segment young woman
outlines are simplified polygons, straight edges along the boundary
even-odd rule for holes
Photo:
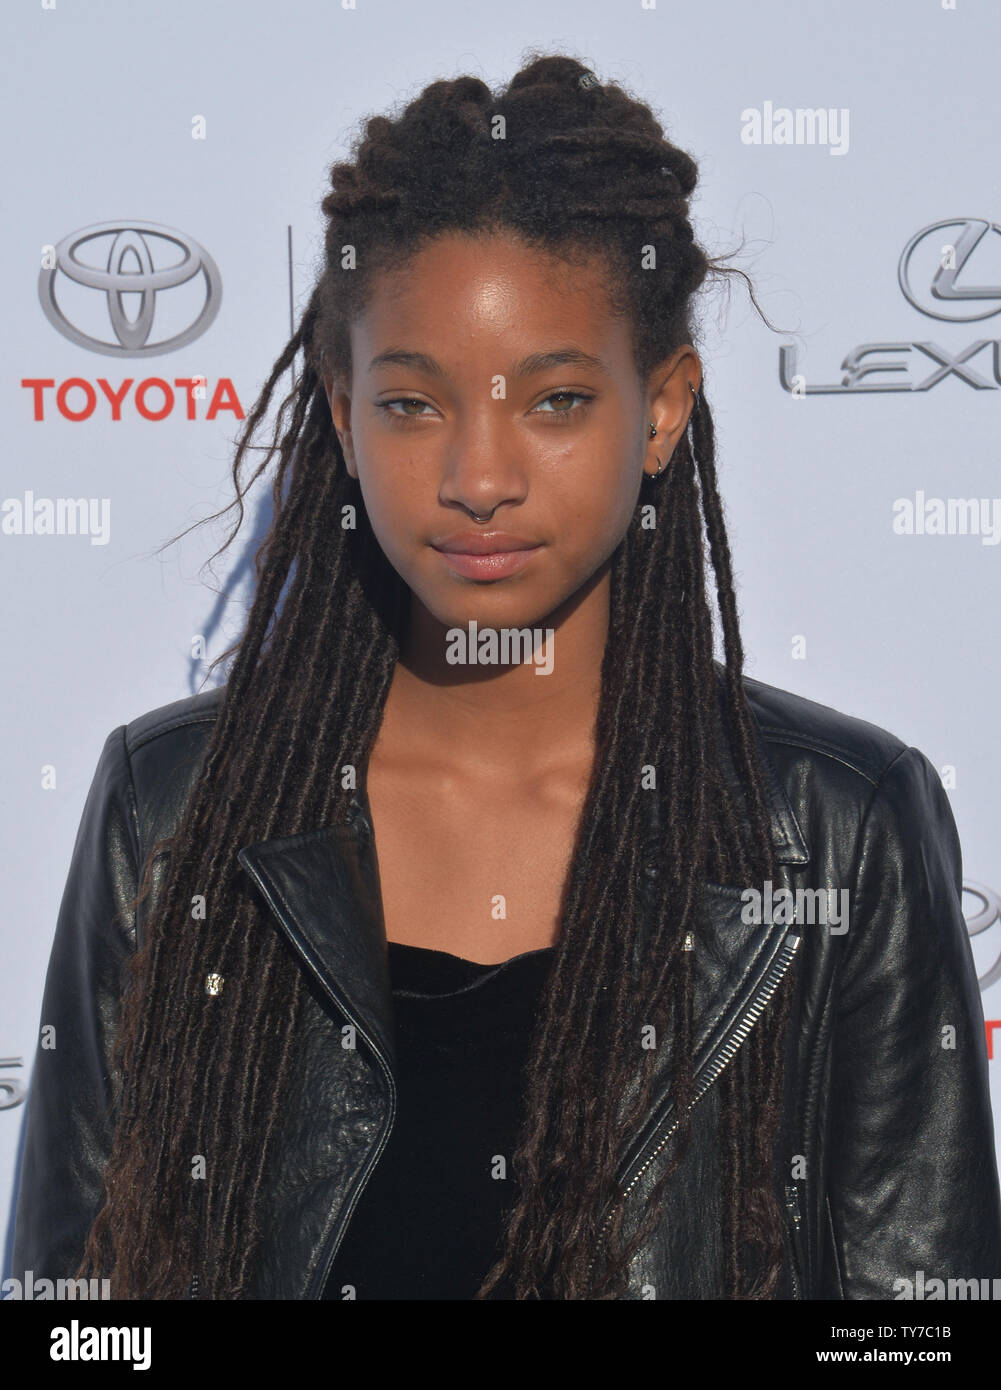
[[[16,1224],[15,1273],[106,1276],[118,1298],[895,1299],[917,1279],[1001,1276],[1001,1221],[979,994],[961,910],[959,844],[946,796],[926,756],[881,729],[745,677],[731,567],[715,473],[713,425],[694,342],[693,295],[716,267],[694,241],[687,206],[698,172],[642,103],[566,56],[534,58],[498,96],[473,77],[433,83],[395,119],[370,119],[353,161],[332,167],[323,274],[249,418],[233,467],[242,517],[240,465],[282,376],[304,355],[257,479],[277,450],[273,526],[258,556],[258,592],[224,686],[152,712],[109,735],[84,815],[53,947],[41,1020],[56,1031],[36,1056]],[[718,595],[724,661],[715,661],[705,545]]]

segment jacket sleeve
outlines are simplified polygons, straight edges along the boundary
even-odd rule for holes
[[[37,1048],[29,1088],[14,1228],[11,1275],[23,1281],[28,1269],[37,1278],[72,1278],[80,1261],[89,1227],[103,1202],[103,1169],[110,1152],[113,1079],[110,1055],[117,1029],[125,964],[135,948],[135,917],[129,905],[137,890],[138,842],[134,792],[123,724],[107,737],[84,807],[61,904],[45,982]]]
[[[909,747],[893,761],[872,795],[861,828],[858,864],[838,993],[831,1096],[832,1146],[828,1157],[827,1220],[837,1265],[826,1298],[891,1299],[934,1296],[927,1281],[1001,1278],[1001,1216],[982,1004],[962,907],[961,849],[954,819],[937,771],[921,751]]]

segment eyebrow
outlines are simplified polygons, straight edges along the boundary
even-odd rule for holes
[[[515,366],[514,377],[520,378],[560,366],[576,366],[597,371],[610,376],[609,369],[603,360],[572,345],[549,351],[530,354],[519,361]],[[370,372],[381,366],[396,365],[410,368],[435,377],[444,378],[448,375],[443,366],[428,354],[400,349],[389,349],[373,358],[369,365]]]

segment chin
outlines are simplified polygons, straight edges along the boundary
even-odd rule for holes
[[[470,584],[463,593],[448,597],[416,595],[432,615],[445,628],[466,628],[474,621],[478,628],[523,628],[543,625],[542,618],[556,606],[541,599],[534,599],[528,594],[501,593],[499,585],[482,585]]]

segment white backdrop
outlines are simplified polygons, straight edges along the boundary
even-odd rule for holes
[[[47,957],[77,825],[105,735],[118,724],[197,689],[205,666],[191,660],[192,636],[204,633],[211,660],[237,635],[248,590],[226,554],[215,576],[223,600],[198,575],[224,533],[206,526],[158,556],[163,540],[228,501],[233,437],[290,332],[290,305],[303,306],[322,244],[318,201],[357,121],[413,95],[431,80],[471,72],[498,86],[517,70],[529,45],[570,52],[654,104],[673,139],[700,161],[695,230],[713,254],[736,249],[778,334],[762,325],[739,286],[707,310],[703,351],[740,592],[749,674],[890,728],[944,769],[973,891],[964,899],[982,977],[1001,957],[997,691],[1001,688],[998,422],[1001,403],[1001,187],[997,149],[1001,9],[994,0],[763,0],[760,4],[539,0],[468,6],[465,0],[285,0],[175,0],[169,4],[43,2],[4,7],[3,129],[7,137],[6,212],[0,223],[4,300],[0,575],[6,679],[2,686],[4,901],[0,987],[0,1238],[8,1219]],[[166,264],[157,228],[208,258],[213,319],[168,351],[118,353],[104,290],[44,272],[43,251],[94,227],[147,230],[132,244]],[[186,334],[206,299],[204,276],[159,295],[152,341]],[[38,499],[92,498],[86,525],[41,535],[18,524]],[[39,298],[53,279],[65,317],[58,328]],[[988,1031],[1001,1014],[1001,982],[984,990]],[[935,532],[934,498],[967,520]],[[992,1066],[995,1112],[1001,1115],[1001,1032]],[[902,531],[905,503],[932,519]],[[188,400],[182,381],[203,377],[207,396]],[[234,559],[246,567],[252,544],[241,536]]]

